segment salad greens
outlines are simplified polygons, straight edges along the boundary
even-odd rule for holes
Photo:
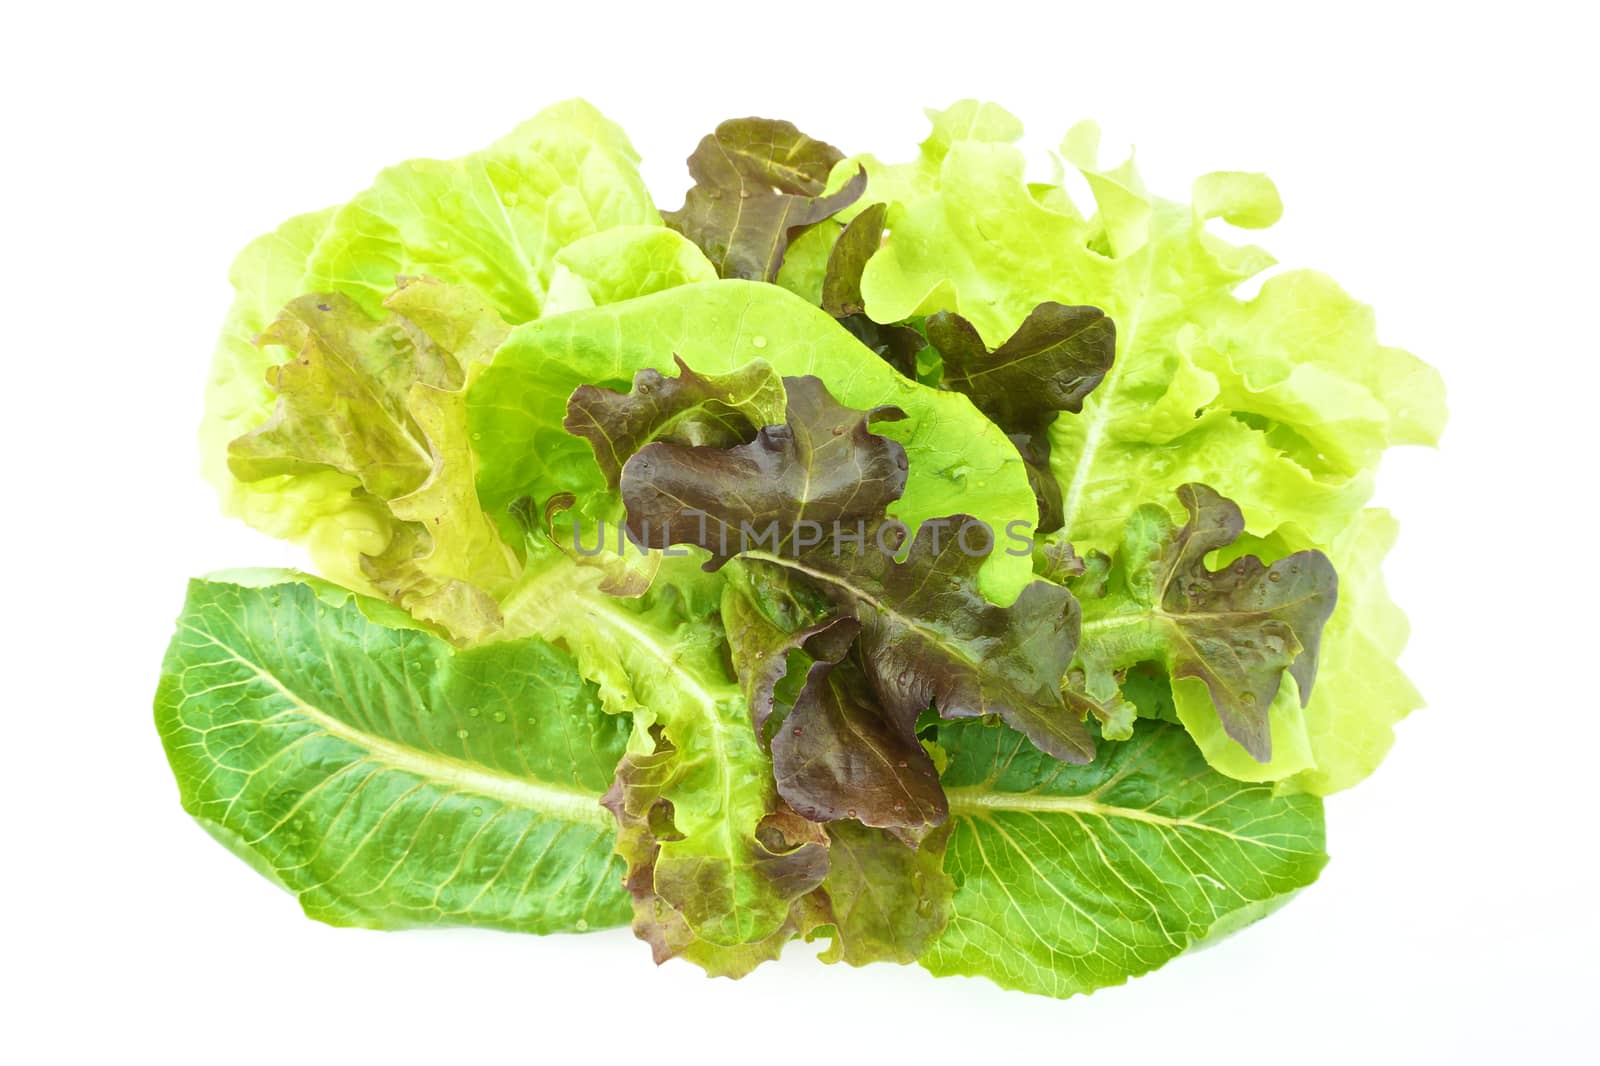
[[[1235,292],[1273,261],[1212,231],[1271,226],[1283,209],[1273,184],[1257,173],[1202,175],[1185,204],[1148,194],[1132,161],[1102,167],[1094,125],[1071,128],[1056,155],[1088,184],[1092,204],[1026,176],[1019,121],[996,105],[966,101],[930,114],[934,130],[909,163],[849,155],[778,120],[725,121],[694,149],[683,208],[657,210],[624,133],[585,102],[551,107],[479,154],[393,166],[347,204],[295,218],[243,250],[206,397],[202,466],[228,513],[305,547],[319,575],[243,570],[192,581],[156,694],[156,720],[187,812],[323,922],[384,928],[467,923],[540,933],[631,925],[659,961],[681,956],[715,975],[742,976],[797,939],[826,939],[825,961],[909,963],[1059,997],[1119,983],[1267,913],[1314,880],[1324,863],[1322,799],[1374,770],[1419,696],[1396,664],[1407,630],[1380,577],[1396,522],[1365,504],[1387,447],[1436,442],[1444,421],[1443,385],[1431,367],[1378,341],[1371,313],[1322,274],[1279,272],[1247,300]]]

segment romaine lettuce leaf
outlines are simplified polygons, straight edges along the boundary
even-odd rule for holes
[[[308,916],[333,924],[384,928],[464,923],[539,933],[603,928],[626,922],[628,910],[610,817],[600,805],[628,737],[628,720],[602,713],[596,687],[579,675],[570,656],[546,642],[529,638],[457,653],[392,607],[286,571],[192,581],[156,694],[156,719],[186,810],[220,841],[298,897]]]
[[[1238,783],[1210,769],[1180,727],[1143,721],[1131,741],[1102,745],[1102,757],[1086,767],[1053,762],[1009,729],[974,723],[941,723],[936,738],[950,759],[944,778],[952,813],[942,866],[955,885],[948,928],[920,960],[934,974],[983,975],[1003,986],[1062,997],[1116,984],[1162,965],[1237,915],[1311,884],[1325,863],[1321,801],[1309,795],[1277,793],[1271,786]]]

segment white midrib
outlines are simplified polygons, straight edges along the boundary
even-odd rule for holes
[[[1090,397],[1101,400],[1087,410],[1084,440],[1071,479],[1064,488],[1062,509],[1064,530],[1070,532],[1086,483],[1086,479],[1111,417],[1112,401],[1121,376],[1133,352],[1154,269],[1154,256],[1147,251],[1147,266],[1143,285],[1138,293],[1138,300],[1122,346],[1107,377]]]
[[[523,246],[498,187],[488,170],[488,163],[484,161],[479,164],[484,180],[490,191],[490,195],[496,206],[505,229],[509,243],[524,273],[529,291],[537,295],[541,293],[542,283]]]
[[[331,714],[304,701],[274,675],[240,654],[239,650],[188,624],[185,628],[213,644],[278,692],[291,705],[291,709],[328,735],[344,741],[367,753],[367,757],[392,769],[513,806],[566,821],[611,828],[613,818],[600,804],[601,795],[477,766],[441,753],[422,751],[358,729]]]
[[[1190,819],[1163,815],[1147,810],[1104,804],[1088,796],[998,792],[978,787],[946,789],[951,816],[983,817],[992,812],[1015,812],[1041,814],[1082,815],[1137,821],[1168,828],[1184,828],[1233,835],[1218,827]]]

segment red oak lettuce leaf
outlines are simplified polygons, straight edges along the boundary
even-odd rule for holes
[[[1263,763],[1272,755],[1268,713],[1286,672],[1295,679],[1302,706],[1312,691],[1322,630],[1337,601],[1337,576],[1327,556],[1316,550],[1299,551],[1269,564],[1247,555],[1214,572],[1204,564],[1208,554],[1233,544],[1245,529],[1240,508],[1205,485],[1187,484],[1177,490],[1189,520],[1179,528],[1161,506],[1147,505],[1135,512],[1128,524],[1111,587],[1103,597],[1085,600],[1080,657],[1088,671],[1087,689],[1102,701],[1115,692],[1114,671],[1143,661],[1163,664],[1173,678],[1196,678],[1204,682],[1227,734]]]
[[[931,705],[945,718],[998,715],[1052,756],[1083,763],[1093,755],[1093,741],[1060,690],[1077,642],[1079,610],[1070,592],[1047,581],[1032,582],[1009,608],[989,603],[978,589],[977,573],[995,538],[964,515],[923,524],[900,562],[904,528],[883,520],[883,510],[903,489],[906,457],[897,444],[870,432],[871,419],[899,412],[854,412],[837,404],[819,380],[786,378],[789,406],[785,425],[764,428],[751,443],[727,449],[654,442],[625,462],[620,483],[631,537],[653,548],[690,543],[712,552],[711,568],[737,556],[749,567],[777,569],[826,597],[837,613],[860,626],[851,668],[814,667],[772,749],[779,792],[796,809],[822,819],[849,817],[914,837],[941,823],[945,814],[915,735],[917,717]],[[772,678],[781,675],[797,642],[767,642],[748,654],[736,652],[747,674],[760,677],[758,717],[767,713]]]
[[[1039,533],[1050,533],[1063,525],[1061,487],[1051,471],[1048,429],[1061,412],[1080,413],[1085,397],[1103,380],[1115,357],[1115,327],[1099,308],[1044,302],[1035,307],[1008,340],[991,352],[969,320],[945,310],[926,319],[927,339],[943,360],[943,386],[969,396],[977,407],[1009,436],[1025,463],[1040,507]]]
[[[857,201],[866,186],[866,173],[860,170],[837,192],[825,194],[829,173],[844,156],[833,146],[806,136],[788,122],[756,118],[726,120],[702,140],[687,162],[695,185],[688,190],[683,208],[661,214],[667,224],[698,245],[723,278],[774,281],[791,237]]]

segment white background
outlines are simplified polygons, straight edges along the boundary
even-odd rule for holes
[[[1597,943],[1596,682],[1597,245],[1593,31],[1555,5],[1297,6],[919,4],[900,15],[865,4],[679,5],[392,3],[350,8],[273,2],[250,5],[28,5],[5,15],[0,332],[5,470],[4,905],[3,1057],[17,1064],[129,1056],[180,1062],[318,1062],[389,1055],[403,1061],[1004,1061],[1235,1062],[1592,1060]],[[1193,175],[1219,167],[1270,171],[1288,204],[1284,223],[1259,238],[1287,265],[1320,266],[1379,309],[1383,336],[1443,368],[1454,414],[1441,451],[1394,454],[1379,495],[1404,521],[1388,575],[1415,628],[1405,664],[1429,697],[1376,777],[1328,802],[1331,866],[1290,908],[1223,944],[1123,987],[1062,1003],[895,967],[822,967],[803,947],[741,982],[709,981],[684,963],[657,969],[627,931],[545,939],[460,931],[390,934],[323,928],[183,816],[151,722],[150,697],[186,577],[224,566],[294,562],[293,552],[220,517],[196,470],[194,433],[212,340],[230,296],[224,273],[237,247],[292,214],[349,198],[381,166],[414,155],[451,156],[482,146],[547,103],[581,93],[629,130],[662,207],[681,203],[684,155],[719,118],[751,113],[784,117],[848,150],[904,159],[925,131],[919,108],[979,94],[1019,111],[1040,151],[1082,116],[1101,121],[1111,149],[1135,139],[1152,189],[1183,197]]]

